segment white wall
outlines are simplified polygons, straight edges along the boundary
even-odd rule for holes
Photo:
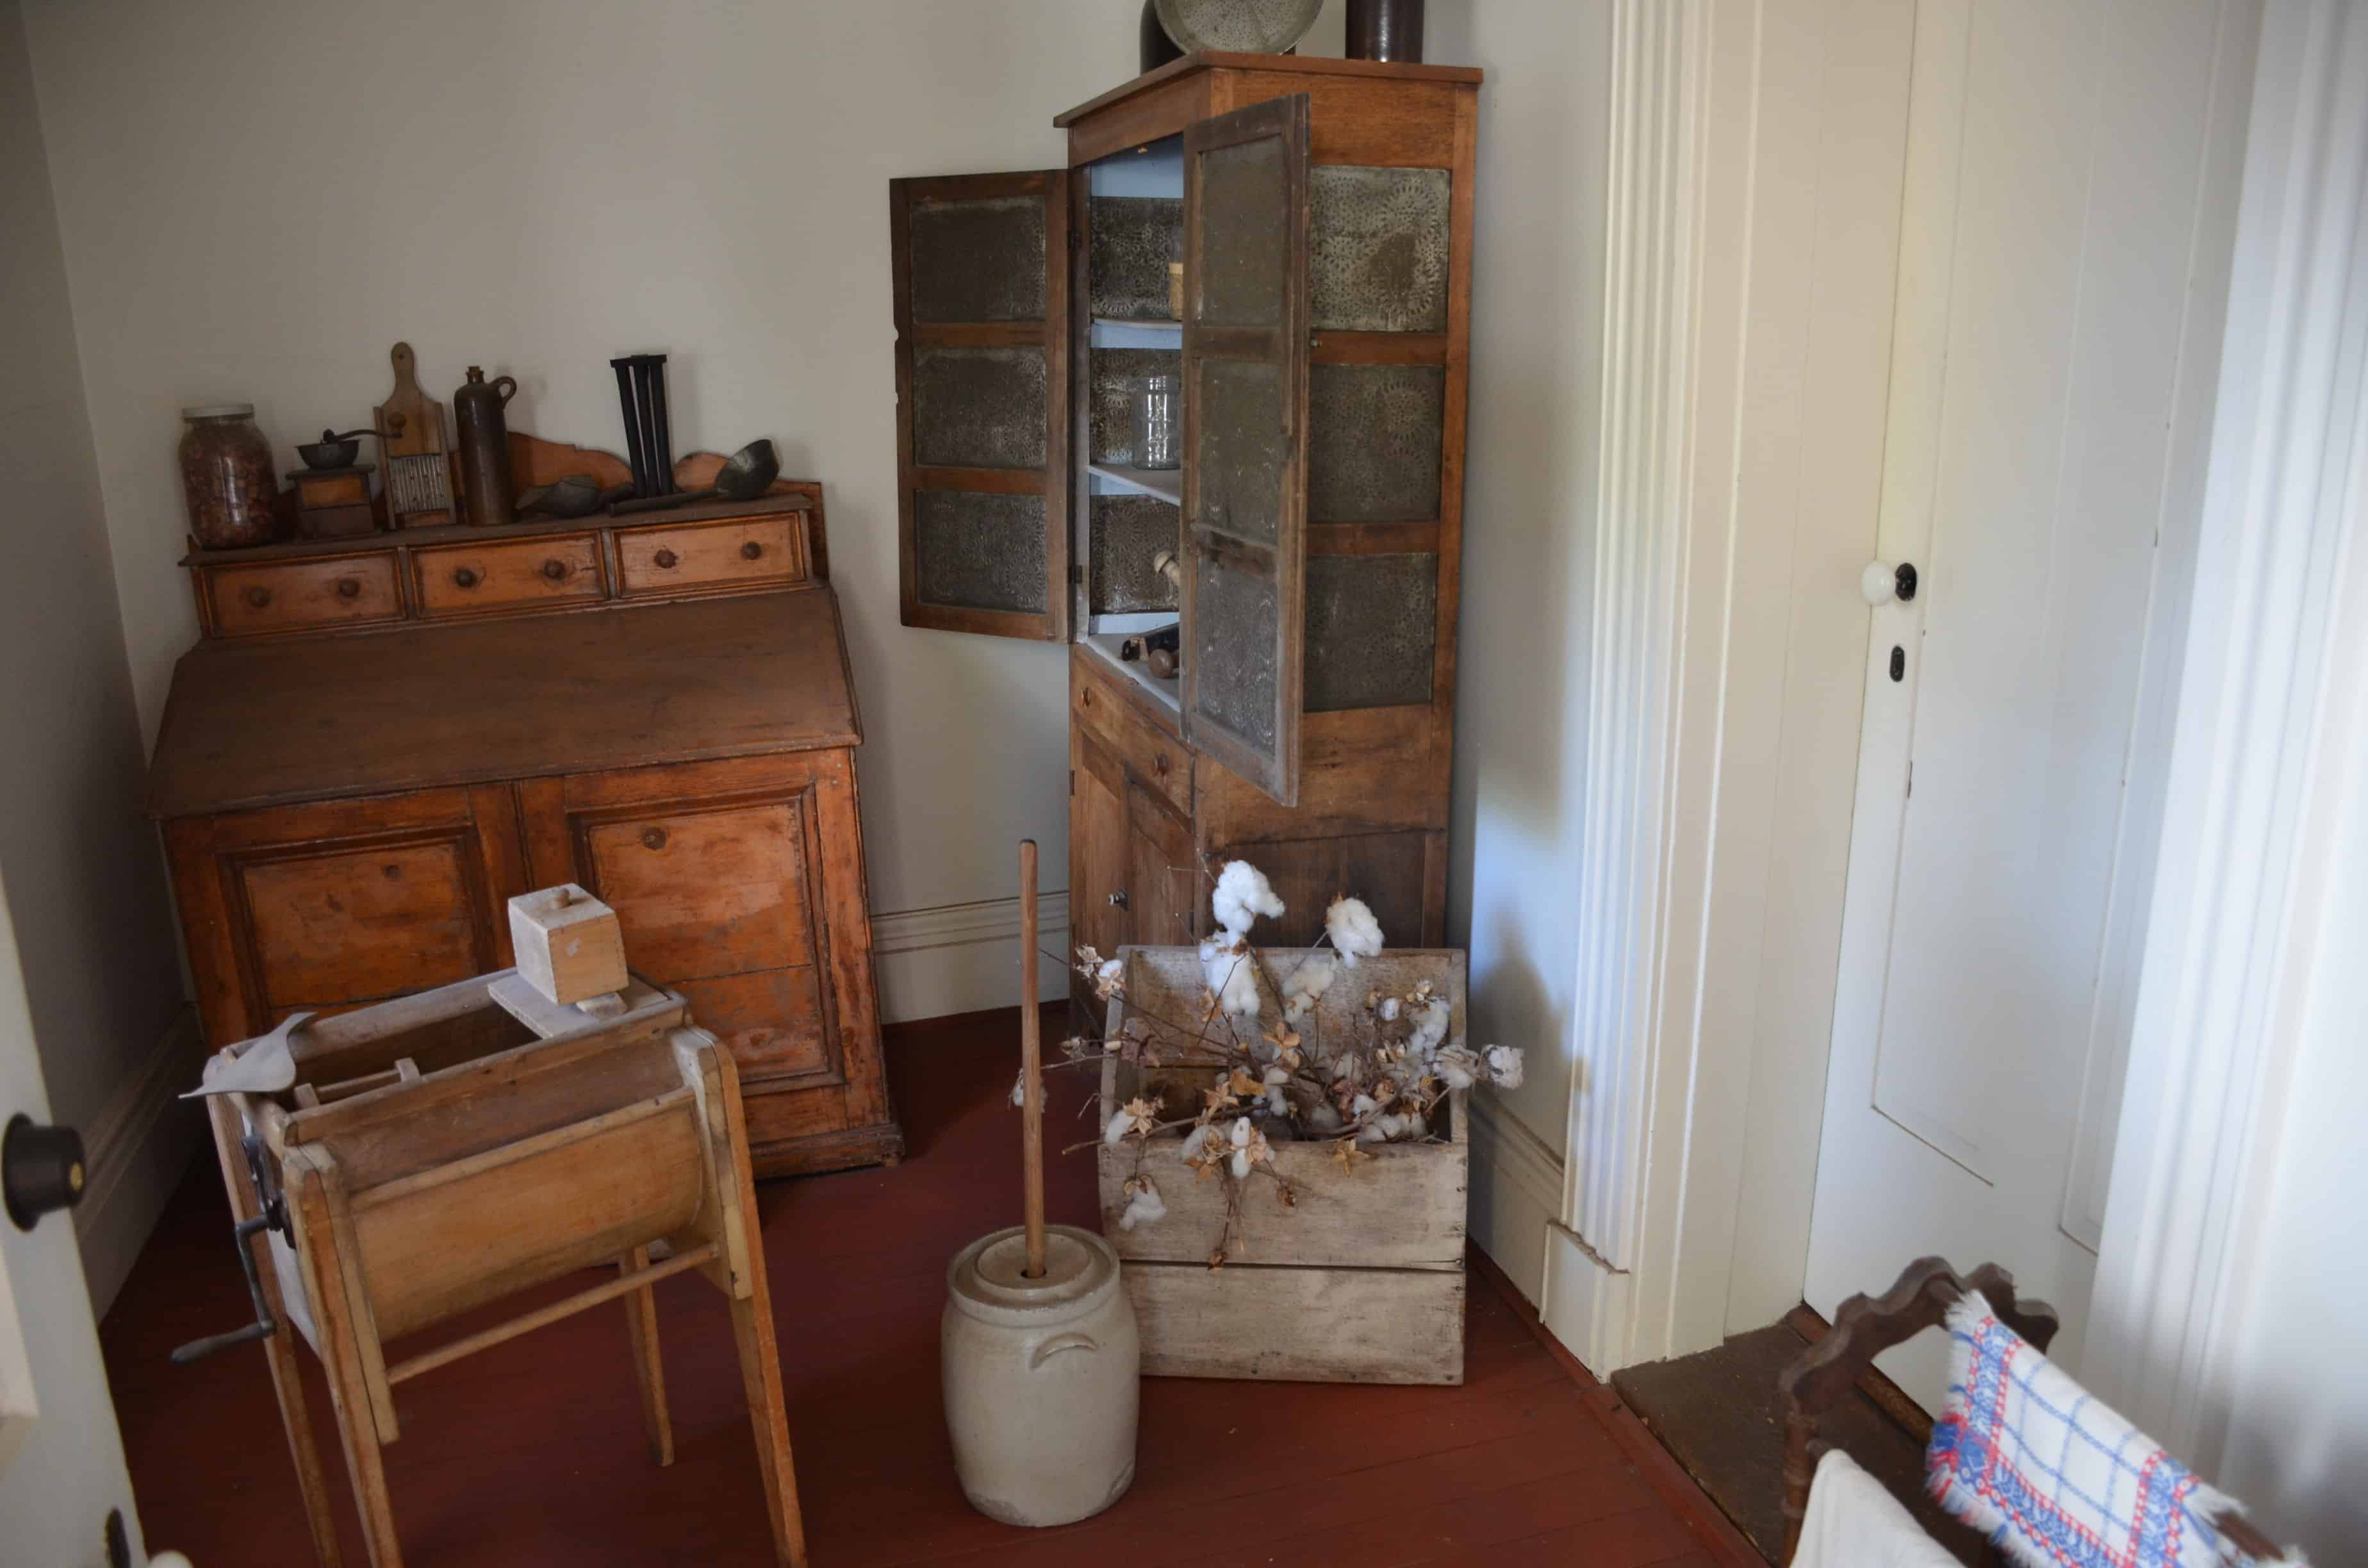
[[[91,1192],[78,1213],[95,1301],[106,1305],[167,1189],[174,1147],[185,1153],[195,1137],[195,1118],[174,1118],[164,1175],[128,1177],[164,1105],[163,1078],[193,1071],[194,1052],[172,1028],[180,1011],[181,982],[160,856],[141,806],[142,749],[70,312],[67,282],[17,0],[0,0],[0,495],[5,495],[9,570],[0,626],[0,851],[28,1003],[56,1117],[81,1129],[93,1166]]]
[[[1601,271],[1610,4],[1605,0],[1432,0],[1427,32],[1428,58],[1485,67],[1478,130],[1471,392],[1450,889],[1450,933],[1469,947],[1474,1036],[1528,1048],[1527,1084],[1496,1102],[1518,1125],[1506,1135],[1554,1161],[1564,1153],[1571,1092],[1577,972],[1577,863],[1584,774]],[[1558,1209],[1559,1174],[1548,1207]]]

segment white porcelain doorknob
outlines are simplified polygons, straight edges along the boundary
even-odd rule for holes
[[[1918,571],[1912,564],[1903,563],[1897,565],[1875,561],[1863,569],[1861,583],[1862,596],[1871,607],[1879,608],[1895,600],[1910,601],[1916,597],[1918,586]]]

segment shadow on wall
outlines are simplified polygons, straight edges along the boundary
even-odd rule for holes
[[[1498,1102],[1558,1154],[1566,1138],[1577,954],[1576,895],[1585,791],[1603,178],[1605,165],[1609,0],[1431,0],[1427,17],[1427,59],[1483,67],[1475,203],[1473,352],[1450,870],[1450,929],[1470,948],[1473,1035],[1528,1049],[1528,1083]]]

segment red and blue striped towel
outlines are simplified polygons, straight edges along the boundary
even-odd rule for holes
[[[2082,1388],[1969,1294],[1951,1310],[1946,1324],[1952,1336],[1951,1384],[1927,1454],[1927,1487],[1948,1512],[1987,1535],[2024,1568],[2220,1568],[2250,1561],[2213,1523],[2232,1503]]]

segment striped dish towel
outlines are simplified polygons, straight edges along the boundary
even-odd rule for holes
[[[2254,1562],[2216,1528],[2213,1519],[2235,1505],[2077,1383],[1989,1312],[1979,1294],[1968,1294],[1950,1310],[1946,1324],[1952,1337],[1951,1384],[1927,1453],[1927,1487],[1950,1514],[1980,1530],[2024,1568],[2220,1568]]]

